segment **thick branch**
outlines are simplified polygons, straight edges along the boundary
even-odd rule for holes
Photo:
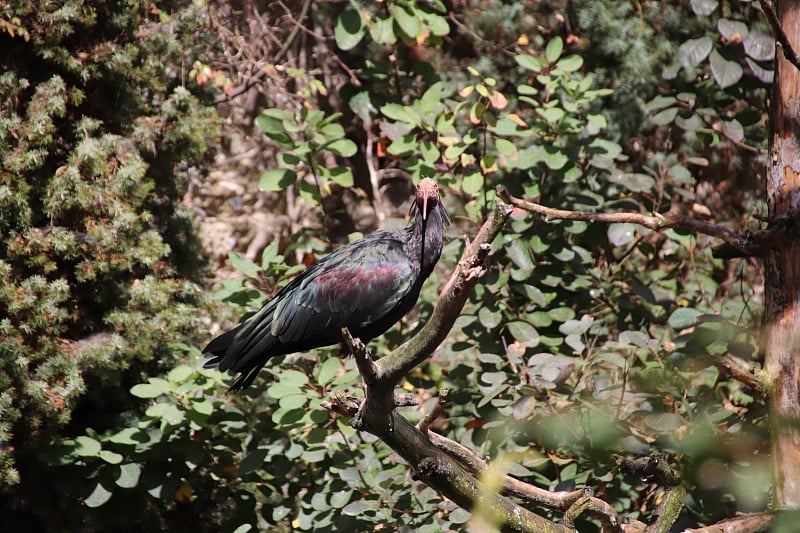
[[[417,478],[453,501],[464,509],[471,510],[479,506],[490,511],[492,522],[505,530],[536,533],[565,533],[574,531],[562,525],[543,518],[485,487],[457,460],[436,447],[428,437],[434,433],[420,431],[403,417],[390,412],[391,423],[378,425],[378,432],[369,427],[363,428],[376,435],[409,463],[415,471]],[[323,403],[322,407],[344,416],[357,416],[360,398],[338,394],[333,396],[330,400]]]
[[[671,228],[678,228],[688,230],[718,238],[741,255],[750,256],[758,254],[764,246],[768,244],[774,232],[767,230],[753,231],[744,236],[722,226],[679,214],[671,214],[648,216],[638,213],[595,213],[579,211],[572,211],[552,208],[514,197],[502,186],[498,186],[497,192],[500,197],[514,206],[538,215],[546,219],[575,220],[597,223],[630,223],[639,225],[654,231],[661,231]]]

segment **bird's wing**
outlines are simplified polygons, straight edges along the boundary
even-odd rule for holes
[[[345,246],[327,256],[284,290],[274,313],[271,328],[272,335],[279,338],[282,343],[288,344],[316,338],[325,339],[338,338],[341,328],[345,326],[355,329],[373,323],[390,313],[411,290],[415,275],[412,264],[403,250],[402,242],[387,232],[379,232],[359,241],[356,246]]]

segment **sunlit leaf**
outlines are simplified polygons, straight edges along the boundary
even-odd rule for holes
[[[688,40],[679,47],[679,56],[681,65],[685,67],[694,67],[698,65],[707,58],[713,47],[713,43],[709,37],[705,36],[700,38]]]
[[[636,226],[631,223],[615,223],[609,225],[607,232],[609,241],[615,246],[623,246],[633,241],[635,237],[635,232]]]
[[[745,52],[749,57],[757,61],[769,61],[774,58],[775,50],[775,39],[771,36],[763,34],[750,34],[743,40]]]
[[[743,69],[737,62],[728,60],[724,58],[715,50],[710,55],[710,63],[712,73],[720,88],[726,88],[738,82],[741,78],[743,74]]]
[[[345,9],[338,17],[334,26],[334,38],[338,47],[343,50],[349,50],[358,45],[365,33],[365,27],[364,22],[360,14],[355,9]]]

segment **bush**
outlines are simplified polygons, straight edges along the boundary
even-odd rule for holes
[[[5,67],[0,77],[0,279],[0,476],[4,515],[23,517],[52,496],[49,474],[41,458],[63,434],[83,433],[87,426],[106,428],[120,410],[135,405],[125,391],[145,375],[165,371],[179,359],[168,343],[193,336],[197,324],[198,290],[193,281],[201,261],[193,240],[191,215],[180,203],[190,167],[207,160],[218,124],[214,109],[201,103],[208,95],[194,95],[182,85],[180,73],[172,67],[192,53],[191,29],[196,27],[197,9],[176,3],[155,11],[135,2],[116,5],[88,0],[21,3],[0,13],[0,59]]]

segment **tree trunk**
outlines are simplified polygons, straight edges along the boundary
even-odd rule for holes
[[[772,227],[779,232],[780,237],[775,239],[765,258],[766,337],[765,350],[765,363],[772,428],[772,448],[775,483],[775,507],[800,507],[800,232],[800,120],[800,71],[785,59],[779,48],[776,55],[776,76],[773,89],[771,116],[771,135],[766,193]],[[795,51],[800,43],[800,0],[784,0],[779,2],[777,8],[782,27]]]

